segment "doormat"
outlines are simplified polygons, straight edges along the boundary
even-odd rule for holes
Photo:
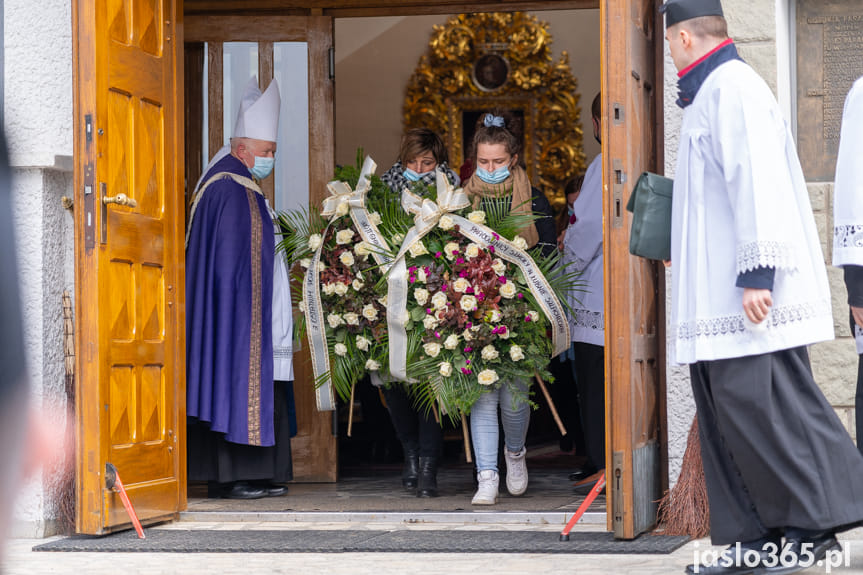
[[[558,541],[558,532],[514,531],[444,531],[422,530],[372,531],[278,531],[253,530],[231,531],[205,530],[148,529],[144,540],[139,540],[133,531],[98,537],[76,536],[35,546],[33,551],[52,552],[116,552],[237,553],[335,553],[352,552],[497,553],[626,554],[669,554],[688,541],[686,536],[643,535],[632,541],[615,540],[611,532],[572,532],[568,542]]]

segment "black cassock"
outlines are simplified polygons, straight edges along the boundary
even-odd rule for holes
[[[845,530],[863,521],[863,458],[813,378],[806,348],[801,347],[759,355],[690,364],[691,381],[698,413],[702,456],[710,506],[711,539],[715,545],[758,540],[771,530],[791,527],[815,530]]]

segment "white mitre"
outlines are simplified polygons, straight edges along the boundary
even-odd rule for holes
[[[233,137],[240,137],[273,142],[277,142],[280,106],[280,94],[277,81],[273,79],[266,90],[262,94],[259,88],[257,79],[253,76],[249,81],[243,94],[233,132]]]

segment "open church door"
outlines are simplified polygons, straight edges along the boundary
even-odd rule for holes
[[[262,181],[262,188],[271,205],[280,210],[321,205],[334,171],[334,82],[332,76],[333,19],[328,16],[237,15],[211,12],[209,4],[187,10],[185,19],[186,133],[186,163],[187,200],[208,161],[229,139],[242,91],[251,75],[256,75],[263,91],[274,77],[279,83],[282,100],[274,176]],[[337,475],[337,442],[334,433],[333,412],[317,412],[312,370],[306,342],[294,343],[294,386],[298,433],[291,441],[294,482],[335,482]]]
[[[664,272],[661,265],[629,255],[630,214],[624,209],[633,185],[641,172],[660,170],[659,137],[661,130],[663,31],[655,0],[604,0],[601,4],[603,113],[603,165],[606,334],[606,386],[608,529],[619,538],[630,539],[651,528],[656,522],[657,502],[666,483],[664,405],[664,321],[663,298]]]
[[[77,508],[76,528],[80,533],[100,534],[131,525],[118,494],[107,486],[106,466],[113,463],[142,522],[170,519],[185,507],[184,312],[182,178],[183,153],[182,116],[182,0],[77,0],[73,1],[75,152],[75,308],[76,312]]]

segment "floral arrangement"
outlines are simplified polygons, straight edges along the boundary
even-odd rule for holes
[[[568,326],[560,321],[567,291],[581,288],[576,274],[563,269],[558,251],[544,256],[538,247],[528,250],[526,242],[517,232],[537,219],[537,214],[511,211],[511,198],[483,199],[483,210],[473,210],[459,190],[452,190],[445,178],[438,178],[437,187],[417,183],[400,201],[383,182],[368,172],[368,161],[361,169],[358,156],[357,167],[338,168],[335,177],[355,193],[353,205],[342,195],[329,198],[322,213],[291,212],[280,215],[284,239],[280,245],[291,263],[299,262],[306,288],[299,293],[296,304],[306,317],[297,324],[301,334],[316,314],[325,319],[319,328],[329,364],[315,360],[313,333],[309,333],[319,388],[330,381],[341,398],[349,397],[352,386],[369,371],[379,371],[385,380],[402,379],[412,382],[415,396],[428,406],[436,402],[452,417],[467,413],[482,392],[507,384],[518,394],[515,379],[533,381],[535,374],[551,382],[548,366],[564,331],[569,346]],[[372,227],[379,238],[368,243],[359,231]],[[316,300],[316,313],[310,313],[310,299]],[[354,191],[364,186],[362,198]]]

